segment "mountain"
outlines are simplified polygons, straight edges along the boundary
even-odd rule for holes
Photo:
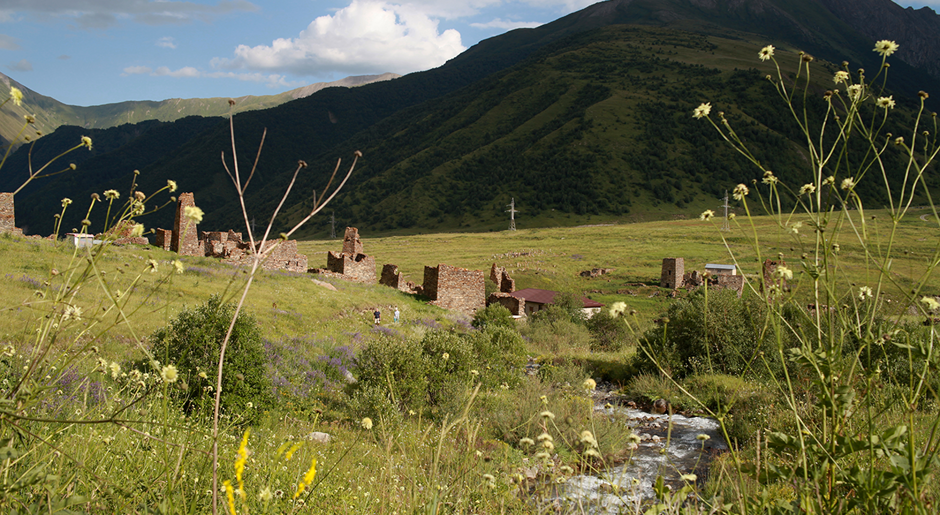
[[[346,189],[332,206],[340,222],[369,232],[505,229],[505,205],[515,197],[521,226],[564,225],[600,220],[693,215],[716,205],[726,189],[757,178],[753,167],[729,149],[706,122],[691,119],[692,108],[707,100],[724,112],[763,162],[793,185],[808,181],[800,134],[764,76],[776,70],[756,58],[759,48],[774,43],[782,67],[794,69],[799,50],[814,54],[814,90],[805,107],[812,114],[826,110],[821,97],[844,59],[852,68],[879,69],[873,38],[834,12],[835,0],[614,0],[603,2],[535,29],[520,29],[481,42],[439,68],[353,89],[332,88],[270,109],[241,113],[234,117],[241,170],[250,170],[264,128],[268,133],[247,203],[259,223],[273,210],[299,159],[312,165],[301,173],[277,231],[309,212],[311,190],[322,191],[338,157],[348,160],[355,149],[365,154]],[[213,122],[197,135],[161,155],[142,156],[138,165],[130,143],[88,157],[76,173],[85,187],[68,190],[76,200],[106,188],[127,189],[133,168],[141,169],[140,188],[151,192],[174,178],[207,213],[202,228],[223,230],[242,226],[235,193],[222,166],[219,154],[231,155],[227,123]],[[17,215],[42,234],[57,210],[62,190],[50,180],[17,197]],[[937,79],[921,68],[892,57],[889,82],[901,111],[911,112],[919,89],[936,91]],[[144,220],[148,226],[170,226],[173,213],[166,211]],[[859,192],[875,206],[888,200],[874,189]],[[872,9],[895,9],[891,0],[868,0]],[[16,173],[3,171],[0,186],[16,182]],[[311,226],[306,237],[325,233],[323,226]],[[107,180],[97,170],[121,171]],[[901,155],[888,154],[889,165]],[[902,126],[887,127],[900,135]]]
[[[6,87],[15,86],[24,93],[24,105],[0,111],[0,142],[8,144],[22,128],[25,113],[33,115],[37,122],[34,128],[45,135],[60,126],[71,125],[87,128],[105,128],[151,120],[172,121],[189,116],[220,116],[229,114],[228,98],[188,99],[177,98],[158,101],[131,101],[87,107],[67,105],[52,98],[39,94],[0,72],[0,80]],[[379,75],[354,76],[331,82],[316,83],[275,95],[259,96],[247,96],[236,98],[236,112],[270,108],[298,98],[304,98],[328,87],[341,87],[350,88],[398,78],[396,74],[387,73]],[[31,141],[37,138],[32,130]]]

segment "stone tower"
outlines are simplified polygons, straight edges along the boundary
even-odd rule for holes
[[[679,288],[683,285],[684,267],[684,258],[664,258],[662,263],[661,280],[661,287],[673,289]]]

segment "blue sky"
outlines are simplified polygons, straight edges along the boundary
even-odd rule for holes
[[[391,72],[402,74],[436,67],[481,40],[514,28],[538,26],[590,5],[595,0],[276,0],[0,0],[0,71],[34,91],[72,105],[95,105],[131,100],[161,100],[171,98],[224,97],[274,94],[312,83],[336,80],[347,76]],[[940,8],[940,0],[898,1],[903,6]]]

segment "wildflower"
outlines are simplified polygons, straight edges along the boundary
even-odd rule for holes
[[[698,434],[695,438],[699,441],[706,441],[710,439],[710,436],[706,434]]]
[[[172,180],[168,180],[167,183],[168,189],[171,193],[176,191],[177,189],[177,184],[176,182]]]
[[[848,83],[849,77],[848,72],[844,71],[837,71],[833,78],[833,82],[837,84],[842,83]]]
[[[158,269],[158,263],[156,260],[152,259],[148,259],[147,262],[148,270],[152,273],[156,273]]]
[[[72,203],[72,200],[68,198],[63,198],[61,202],[62,203],[62,207],[65,208]]]
[[[205,371],[200,371],[198,374],[199,377],[203,379],[207,379],[207,375]]]
[[[225,480],[223,483],[223,487],[227,497],[228,505],[229,509],[232,513],[236,513],[235,509],[234,496],[234,488],[229,480]]]
[[[708,103],[703,103],[693,111],[693,118],[700,119],[709,115],[711,108],[710,102]]]
[[[252,402],[248,402],[247,404],[246,402],[246,408],[250,410],[253,409],[253,404]]]
[[[366,417],[362,419],[361,424],[362,427],[367,430],[371,430],[373,426],[373,422],[370,417]]]
[[[184,209],[183,216],[189,221],[197,224],[202,222],[204,213],[201,209],[195,206],[186,206]]]
[[[547,396],[545,395],[541,395],[540,398],[540,400],[544,406],[548,404]]]
[[[790,227],[790,232],[794,234],[799,234],[799,230],[802,226],[802,222],[794,222]]]
[[[559,468],[559,471],[563,473],[564,474],[569,474],[569,475],[574,473],[574,469],[567,465],[564,465]]]
[[[883,57],[887,57],[894,53],[899,47],[899,46],[896,42],[888,40],[881,40],[877,41],[873,51],[880,53]]]
[[[92,140],[91,138],[87,136],[83,136],[81,139],[81,144],[87,147],[90,151],[92,148]]]
[[[903,135],[902,137],[895,138],[895,145],[899,145],[897,146],[903,145],[904,141]]]
[[[582,385],[585,389],[590,390],[594,390],[596,387],[596,383],[593,379],[589,378],[582,383]]]
[[[236,475],[236,480],[239,485],[240,496],[244,497],[244,485],[242,477],[248,457],[247,444],[250,433],[250,429],[245,431],[245,432],[237,453],[238,457],[234,464]]]
[[[844,179],[841,184],[841,189],[846,190],[851,190],[856,184],[853,178],[849,177],[849,178]]]
[[[72,320],[81,320],[82,313],[82,309],[77,306],[70,305],[65,308],[62,319],[63,321]]]
[[[937,310],[940,306],[940,302],[939,302],[933,297],[925,296],[920,299],[920,303],[924,304],[926,310],[931,311]]]
[[[636,443],[640,443],[641,439],[636,433],[631,433],[628,437],[627,439],[629,442]]]
[[[626,449],[629,451],[634,451],[638,449],[639,447],[640,446],[636,443],[634,442],[630,442],[626,445]]]
[[[540,442],[549,441],[553,441],[553,439],[551,435],[546,432],[544,432],[538,436],[537,439]]]
[[[142,237],[144,232],[144,225],[142,224],[135,224],[131,230],[130,235],[130,237],[135,238]]]
[[[736,214],[732,213],[730,213],[727,218],[729,219],[727,220],[735,220],[736,218]]]
[[[489,488],[494,488],[496,487],[495,478],[492,474],[483,474],[482,478],[483,478]]]
[[[864,301],[865,300],[873,297],[873,293],[872,289],[868,286],[863,286],[859,288],[859,292],[858,296],[860,300]]]
[[[551,456],[548,452],[542,451],[541,451],[537,453],[533,456],[537,459],[542,459],[547,460],[551,458]]]
[[[765,184],[772,185],[777,183],[778,179],[774,175],[772,171],[768,170],[764,172],[762,182]]]
[[[857,85],[851,85],[847,87],[847,92],[850,99],[854,101],[859,99],[861,97],[862,89],[861,85],[855,84]]]
[[[601,457],[600,453],[594,448],[592,447],[593,448],[589,448],[584,452],[584,456],[589,457],[594,457],[600,459]]]
[[[895,102],[892,95],[887,97],[879,97],[877,101],[876,100],[876,105],[885,109],[893,108],[895,106]]]
[[[311,466],[305,474],[304,478],[302,480],[298,485],[298,488],[293,497],[295,499],[297,499],[307,486],[312,482],[316,475],[316,466],[317,462],[316,458],[313,458]]]
[[[554,420],[555,416],[551,411],[546,410],[546,411],[541,412],[540,415],[541,417],[547,419]]]
[[[16,106],[20,106],[22,102],[23,96],[22,91],[15,87],[10,87],[10,96]]]
[[[444,361],[450,360],[449,359],[450,356],[449,353],[446,352],[442,354],[442,357]]]
[[[807,183],[802,186],[799,191],[799,195],[810,194],[814,193],[816,189],[816,188],[815,184]]]
[[[471,369],[473,370],[470,370],[470,374],[475,377],[479,376],[479,371],[475,369]]]
[[[592,432],[588,430],[583,430],[580,435],[580,442],[583,444],[596,447],[597,446],[597,442]]]
[[[171,383],[175,382],[178,378],[178,372],[177,368],[173,365],[168,365],[163,367],[162,368],[160,374],[162,379],[167,383]]]
[[[521,439],[520,439],[519,443],[520,445],[529,446],[533,445],[536,443],[531,438],[525,437]]]
[[[273,494],[269,487],[266,487],[259,492],[258,497],[261,502],[267,503],[273,498]]]
[[[835,181],[835,177],[833,176],[828,176],[823,182],[824,185],[833,185]]]
[[[549,452],[554,450],[554,445],[552,441],[550,441],[546,440],[541,443],[542,447],[547,451],[549,451]]]
[[[715,215],[714,211],[710,210],[705,210],[700,216],[700,220],[703,221],[707,221],[714,217]]]
[[[774,52],[775,48],[773,45],[768,45],[761,49],[758,55],[761,61],[765,61],[770,59],[774,56]]]
[[[748,195],[749,191],[746,185],[742,184],[738,184],[733,191],[733,198],[740,201],[743,200],[744,196]]]
[[[177,274],[182,274],[185,270],[184,266],[181,261],[177,259],[173,263],[174,268]]]
[[[788,268],[784,266],[778,266],[774,273],[777,278],[784,279],[788,280],[793,278],[793,272]]]
[[[691,474],[684,474],[679,477],[684,481],[691,482],[698,480],[697,475],[693,474],[689,473]]]
[[[121,365],[116,362],[112,362],[109,367],[111,371],[111,374],[112,378],[116,380],[120,376],[121,370]]]

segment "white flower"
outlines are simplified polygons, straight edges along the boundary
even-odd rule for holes
[[[777,278],[789,280],[793,278],[793,273],[790,269],[785,266],[780,265],[782,266],[778,266],[774,272],[774,274]]]
[[[63,321],[72,320],[81,320],[82,314],[82,309],[79,307],[70,305],[65,308],[62,319]]]
[[[450,354],[445,352],[442,355],[443,360],[445,361],[449,360]]]
[[[177,274],[182,274],[185,270],[184,266],[181,261],[177,259],[173,263],[174,268]]]
[[[849,178],[844,179],[841,184],[841,189],[846,190],[851,190],[855,185],[856,184],[853,178],[849,177]]]
[[[533,445],[536,443],[531,438],[525,437],[521,439],[520,439],[519,443],[520,445],[529,446]]]
[[[847,87],[847,92],[850,99],[854,101],[858,100],[861,96],[862,92],[862,86],[857,84],[855,85],[851,85]]]
[[[833,176],[828,176],[823,182],[824,185],[833,185],[835,181],[835,177]]]
[[[195,223],[201,223],[203,219],[204,213],[201,209],[195,206],[186,206],[183,212],[183,216],[189,221]]]
[[[799,234],[799,230],[802,226],[802,222],[796,222],[790,225],[790,232],[794,234]]]
[[[91,138],[87,136],[82,136],[81,141],[82,145],[85,146],[90,150],[92,149],[92,140]]]
[[[703,221],[707,221],[711,219],[715,215],[714,211],[710,210],[705,210],[700,216],[700,220]]]
[[[104,197],[110,200],[116,200],[120,198],[120,196],[119,192],[113,189],[110,189],[103,192]]]
[[[742,184],[738,184],[733,191],[733,198],[736,200],[743,200],[744,196],[748,195],[749,191],[746,185]]]
[[[167,183],[168,189],[171,193],[176,191],[177,189],[177,184],[176,182],[172,180],[168,180]]]
[[[872,289],[868,286],[863,286],[859,288],[859,292],[858,296],[860,300],[864,301],[865,300],[873,297],[873,293]]]
[[[764,172],[762,182],[769,185],[775,184],[779,181],[774,175],[772,171],[768,170]]]
[[[697,440],[702,441],[706,441],[710,439],[710,436],[706,434],[698,434],[696,437]]]
[[[544,432],[538,436],[537,439],[539,442],[548,441],[553,441],[553,439],[551,435],[546,432]]]
[[[837,71],[833,78],[833,82],[837,84],[842,83],[847,83],[849,79],[849,74],[845,71]]]
[[[810,194],[814,193],[816,189],[815,185],[810,183],[806,184],[805,184],[800,188],[799,193],[799,195]]]
[[[554,420],[555,416],[551,411],[546,410],[546,411],[541,412],[540,415],[541,417],[547,419]]]
[[[163,367],[162,368],[160,374],[162,379],[167,383],[171,383],[175,382],[178,378],[178,372],[177,368],[173,365],[168,365]]]
[[[703,103],[693,111],[693,118],[700,119],[709,115],[711,108],[710,102],[708,103]]]
[[[582,385],[585,389],[590,390],[594,390],[596,387],[596,383],[593,379],[589,378],[582,383]]]
[[[10,96],[16,106],[20,106],[22,102],[23,96],[22,91],[15,87],[10,87]]]
[[[775,48],[773,45],[768,45],[761,49],[758,55],[761,61],[765,61],[770,59],[774,56],[774,52]]]
[[[698,480],[697,475],[693,474],[689,473],[691,474],[684,474],[679,477],[684,481],[691,482]]]
[[[361,424],[363,428],[367,430],[371,430],[373,426],[373,422],[370,417],[366,417],[362,419]]]
[[[894,41],[886,40],[881,40],[877,41],[873,51],[880,53],[882,56],[887,57],[894,53],[900,46]]]
[[[120,375],[121,373],[121,365],[116,362],[112,362],[109,367],[111,371],[111,374],[112,378],[116,380]]]
[[[887,97],[881,97],[876,101],[876,105],[885,109],[893,108],[895,106],[895,102],[892,95]]]
[[[926,310],[931,311],[937,310],[940,306],[940,302],[939,302],[933,297],[925,296],[920,299],[920,302],[924,304]]]
[[[135,238],[142,237],[145,229],[143,224],[135,224],[131,230],[130,237]]]
[[[269,487],[264,487],[258,495],[259,500],[263,502],[268,502],[273,498],[273,494]]]

